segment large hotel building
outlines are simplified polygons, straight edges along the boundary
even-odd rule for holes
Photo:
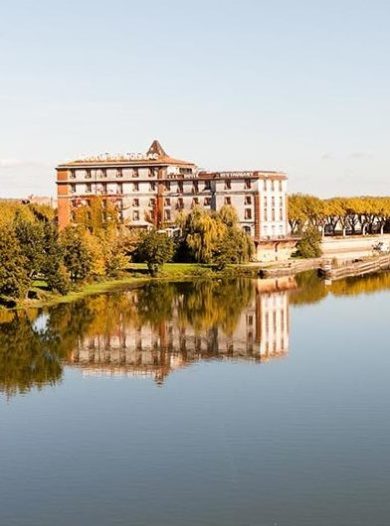
[[[198,205],[210,210],[219,210],[224,204],[231,205],[236,209],[242,228],[253,237],[256,244],[262,243],[275,244],[286,238],[288,231],[286,186],[287,178],[284,173],[273,171],[228,171],[214,172],[202,171],[193,163],[172,158],[164,150],[158,141],[154,141],[146,154],[105,155],[77,160],[61,164],[57,168],[58,208],[59,226],[61,230],[74,221],[74,212],[77,207],[87,203],[92,196],[100,196],[105,200],[110,200],[116,204],[124,223],[134,227],[147,228],[152,222],[158,227],[172,225],[179,211],[188,211]]]

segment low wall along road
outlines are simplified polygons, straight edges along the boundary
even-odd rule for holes
[[[342,238],[343,237],[325,237],[322,243],[323,256],[332,259],[339,259],[346,260],[369,256],[373,254],[372,248],[374,244],[378,243],[380,240],[390,244],[390,234],[383,234],[385,235],[367,236],[354,236]]]

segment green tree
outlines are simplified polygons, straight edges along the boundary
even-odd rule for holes
[[[26,262],[26,270],[30,279],[34,279],[44,269],[45,265],[44,236],[44,228],[42,222],[32,222],[22,218],[17,217],[15,221],[14,228],[15,234],[18,240],[20,248]]]
[[[0,227],[0,295],[17,299],[25,296],[29,288],[30,280],[26,269],[27,265],[27,260],[23,255],[19,242],[13,230],[6,227]]]
[[[304,258],[314,258],[322,256],[321,243],[321,235],[317,227],[311,226],[305,230],[302,236],[297,245],[296,256]]]
[[[61,233],[60,242],[63,252],[63,259],[65,266],[69,273],[72,280],[75,281],[83,281],[90,276],[93,266],[93,256],[89,249],[84,233],[81,229],[74,227],[68,227]]]
[[[50,290],[56,291],[62,294],[66,294],[70,288],[70,277],[63,260],[63,248],[59,242],[57,229],[53,223],[45,223],[43,228],[44,232],[44,268],[42,272],[45,277],[48,286]]]
[[[166,235],[166,234],[153,229],[142,236],[138,249],[140,260],[146,262],[150,273],[153,276],[157,274],[161,266],[172,259],[174,252],[174,244],[171,238]]]
[[[228,228],[222,238],[218,242],[213,252],[213,262],[220,271],[229,264],[237,264],[247,262],[253,256],[254,250],[253,240],[242,230],[239,227],[233,226]]]

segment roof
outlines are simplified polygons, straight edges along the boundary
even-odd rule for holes
[[[146,153],[146,154],[137,153],[117,154],[110,154],[106,153],[102,155],[82,158],[64,163],[60,164],[56,169],[69,168],[77,166],[86,167],[103,166],[107,167],[114,166],[135,166],[139,167],[146,166],[176,165],[192,167],[196,165],[191,162],[177,159],[170,157],[165,151],[158,140],[154,140]]]

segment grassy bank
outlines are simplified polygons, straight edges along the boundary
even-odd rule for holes
[[[56,294],[46,290],[44,282],[35,282],[33,291],[37,294],[37,299],[28,299],[17,303],[16,309],[36,308],[49,306],[61,303],[70,303],[88,296],[104,293],[117,288],[126,287],[134,287],[141,286],[147,282],[167,280],[168,281],[176,281],[214,279],[222,279],[240,277],[254,277],[257,271],[252,267],[245,265],[232,265],[227,267],[222,271],[218,271],[207,265],[196,264],[192,263],[169,263],[164,265],[156,278],[149,275],[146,264],[131,264],[127,270],[118,278],[107,279],[90,283],[85,283],[65,295]]]

